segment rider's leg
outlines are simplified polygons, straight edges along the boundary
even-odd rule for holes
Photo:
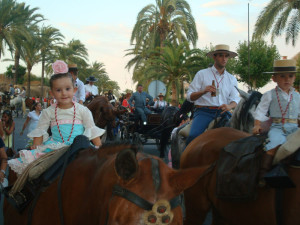
[[[147,120],[144,110],[141,108],[138,107],[134,109],[139,113],[137,114],[141,116],[141,119],[143,123],[147,121]]]
[[[189,135],[186,141],[186,145],[188,145],[192,140],[198,136],[203,133],[208,126],[211,121],[215,118],[217,110],[211,109],[209,109],[197,108],[194,114],[193,121]]]

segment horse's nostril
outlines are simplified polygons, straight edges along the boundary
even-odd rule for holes
[[[158,218],[154,215],[150,215],[149,217],[148,215],[148,222],[152,223],[156,223],[157,219]]]
[[[157,208],[157,212],[161,214],[166,212],[166,207],[164,206],[160,206]]]
[[[166,215],[162,217],[162,223],[166,223],[166,224],[170,223],[170,216]]]

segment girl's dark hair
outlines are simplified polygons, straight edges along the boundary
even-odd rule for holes
[[[36,102],[32,105],[31,110],[31,111],[36,110],[36,107],[38,104],[42,104],[40,102]]]
[[[26,89],[23,85],[22,89],[26,90]]]
[[[9,118],[7,123],[8,127],[11,127],[13,123],[13,119],[12,114],[10,110],[6,110],[1,114],[4,115],[4,114],[8,116],[8,118]]]
[[[52,90],[53,86],[53,81],[58,79],[65,78],[70,78],[74,88],[74,81],[72,75],[69,73],[63,73],[61,74],[55,74],[51,76],[50,81],[50,87]]]

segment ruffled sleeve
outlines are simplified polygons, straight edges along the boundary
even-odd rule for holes
[[[83,134],[84,135],[90,139],[88,140],[91,140],[97,137],[98,137],[102,136],[105,132],[105,130],[100,128],[95,125],[92,115],[91,111],[86,107],[83,107],[82,111],[83,125],[85,128],[85,130]]]
[[[43,110],[40,117],[36,128],[27,135],[30,138],[39,137],[43,137],[43,142],[47,141],[49,137],[49,135],[47,131],[50,126],[50,120],[51,122],[50,113],[51,107],[48,108]]]

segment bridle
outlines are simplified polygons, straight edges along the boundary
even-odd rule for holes
[[[180,197],[179,195],[175,197],[170,200],[161,199],[157,200],[154,204],[148,201],[131,191],[117,184],[114,185],[111,198],[109,202],[111,202],[112,198],[115,196],[121,197],[129,201],[142,209],[148,211],[144,215],[144,222],[146,225],[157,224],[164,224],[166,225],[171,223],[173,219],[173,214],[171,210],[179,206],[180,206]],[[145,158],[150,158],[151,162],[153,183],[155,187],[156,192],[159,190],[161,183],[159,165],[159,161],[149,156]],[[105,225],[108,225],[109,212],[107,209],[107,213]]]

